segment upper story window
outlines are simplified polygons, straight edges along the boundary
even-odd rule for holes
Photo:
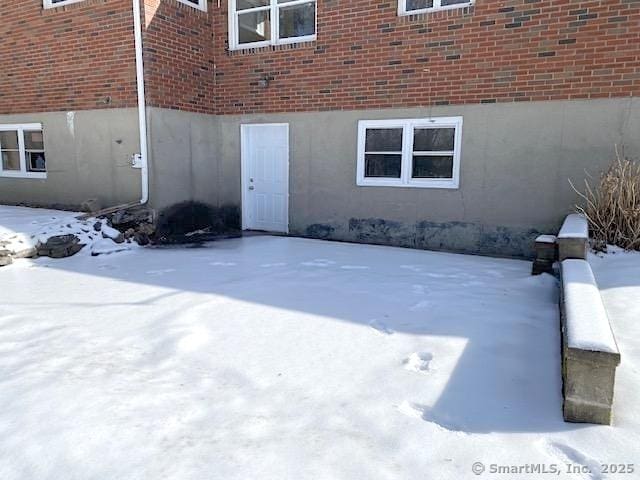
[[[184,4],[189,5],[200,10],[205,11],[207,10],[207,0],[178,0],[179,2]]]
[[[43,0],[43,7],[46,8],[53,8],[66,5],[80,2],[85,0]]]
[[[399,15],[411,15],[415,14],[448,9],[461,8],[473,5],[474,0],[399,0]]]
[[[0,177],[46,178],[46,162],[42,124],[28,124],[6,125],[0,124]]]
[[[382,186],[436,188],[458,188],[459,182],[461,144],[462,117],[443,117],[439,118],[363,121],[359,122],[357,177],[357,186]]]
[[[316,16],[317,0],[229,0],[229,43],[231,49],[253,48],[262,46],[294,43],[315,40],[316,36]]]

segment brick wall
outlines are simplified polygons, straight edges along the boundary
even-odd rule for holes
[[[145,20],[144,46],[145,86],[147,103],[152,106],[207,113],[214,113],[214,53],[211,4],[209,14],[173,0],[144,0]]]
[[[210,4],[214,20],[217,72],[216,104],[218,113],[236,113],[373,108],[450,104],[591,98],[638,95],[640,89],[640,0],[613,0],[591,1],[569,0],[478,0],[474,7],[409,17],[397,17],[397,0],[318,0],[318,41],[295,48],[273,51],[269,48],[245,53],[225,53],[227,38],[227,0],[223,0],[221,10]],[[265,89],[257,85],[262,76],[272,78],[271,85]]]
[[[131,0],[91,0],[53,9],[43,9],[41,0],[0,0],[0,114],[104,108],[129,107],[136,105],[136,88],[132,15]]]
[[[227,0],[209,2],[206,13],[171,0],[144,0],[146,91],[149,105],[207,113],[240,113],[398,107],[449,104],[612,97],[640,94],[640,0],[477,0],[475,7],[407,17],[397,17],[397,0],[318,0],[318,41],[295,46],[227,52]],[[51,10],[43,10],[41,0],[0,0],[0,66],[0,113],[129,107],[136,105],[135,70],[131,0],[89,0]],[[260,87],[262,77],[271,79],[268,88]]]

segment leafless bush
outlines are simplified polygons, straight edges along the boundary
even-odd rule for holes
[[[640,250],[640,163],[624,157],[616,150],[616,158],[611,164],[606,172],[602,174],[596,185],[592,186],[589,179],[585,179],[585,189],[582,193],[570,182],[572,187],[581,198],[583,204],[576,206],[577,211],[586,216],[589,222],[595,249],[604,250],[607,244],[616,245],[628,250]]]

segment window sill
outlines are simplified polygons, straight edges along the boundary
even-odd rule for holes
[[[291,41],[282,41],[277,44],[263,43],[251,44],[231,47],[227,50],[229,55],[233,55],[254,54],[258,53],[294,49],[314,46],[318,38],[315,36],[297,38]]]
[[[31,172],[27,173],[23,172],[10,172],[4,171],[0,173],[0,178],[5,178],[28,179],[47,179],[47,172]]]
[[[357,186],[364,187],[389,187],[435,189],[459,189],[459,182],[455,180],[435,180],[414,181],[407,183],[402,183],[397,181],[383,180],[370,180],[372,179],[365,180],[359,179],[357,182]]]

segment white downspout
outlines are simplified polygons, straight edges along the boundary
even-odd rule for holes
[[[141,169],[141,195],[140,204],[146,204],[149,199],[149,182],[148,159],[147,130],[147,123],[144,74],[143,51],[140,0],[133,0],[134,29],[137,93],[140,145],[140,154],[134,155],[133,163],[133,167]]]

